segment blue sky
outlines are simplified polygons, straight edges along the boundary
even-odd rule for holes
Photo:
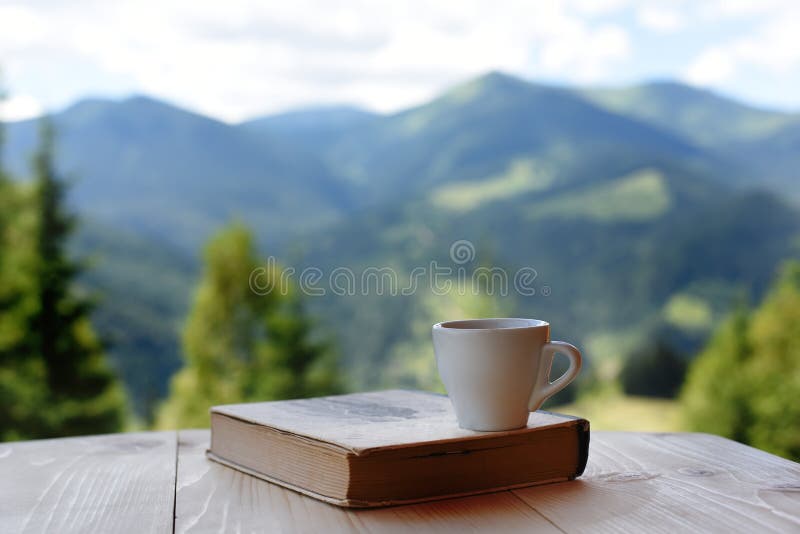
[[[621,0],[470,1],[306,0],[283,1],[247,0],[32,0],[16,1],[0,0],[0,66],[9,97],[0,108],[0,118],[11,120],[33,116],[45,110],[56,110],[87,96],[119,97],[142,92],[230,122],[310,104],[348,103],[387,112],[422,102],[449,86],[486,71],[498,69],[533,80],[572,85],[625,85],[645,80],[670,78],[712,89],[759,106],[800,111],[800,0],[641,1]]]

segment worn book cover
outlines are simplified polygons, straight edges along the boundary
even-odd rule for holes
[[[587,420],[541,411],[531,413],[526,428],[500,432],[480,432],[459,428],[449,399],[445,396],[418,391],[391,390],[295,400],[219,406],[212,408],[212,440],[208,454],[211,459],[247,473],[331,503],[344,506],[380,506],[492,491],[575,478],[583,472],[588,454],[589,426]]]

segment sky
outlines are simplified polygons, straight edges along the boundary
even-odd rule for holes
[[[641,0],[445,0],[441,1],[353,0],[0,0],[0,67],[7,98],[0,106],[0,120],[18,120],[61,109],[86,96],[119,98],[143,93],[231,123],[299,107],[333,104],[351,104],[386,113],[421,103],[455,84],[494,69],[535,81],[568,85],[615,86],[668,78],[711,89],[761,107],[800,111],[800,0]]]

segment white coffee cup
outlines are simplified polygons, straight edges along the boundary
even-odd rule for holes
[[[500,431],[521,428],[527,425],[529,412],[537,410],[545,400],[564,388],[578,375],[582,364],[581,353],[574,345],[559,341],[550,341],[550,325],[544,321],[533,319],[507,318],[493,318],[442,322],[433,326],[433,342],[439,372],[455,410],[460,427],[480,431]],[[556,353],[568,356],[571,366],[561,377],[550,383],[549,374]]]

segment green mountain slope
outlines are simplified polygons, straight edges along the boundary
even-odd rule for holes
[[[279,139],[305,148],[310,151],[319,150],[338,140],[338,138],[357,128],[362,127],[378,117],[376,114],[351,106],[320,106],[322,107],[305,108],[249,120],[239,124],[240,128],[259,136],[266,136]]]
[[[738,162],[742,165],[752,167],[760,178],[765,187],[778,191],[785,192],[794,200],[796,204],[800,204],[800,116],[771,133],[755,140],[733,143],[725,148],[724,152],[730,160]]]
[[[427,267],[432,259],[454,271],[488,265],[506,268],[510,282],[519,268],[534,268],[536,295],[496,295],[497,307],[504,312],[550,318],[559,337],[576,340],[587,349],[591,361],[610,352],[596,349],[606,339],[634,334],[638,337],[655,328],[684,329],[688,324],[675,319],[682,302],[703,308],[707,322],[678,335],[680,342],[694,349],[711,326],[741,294],[757,299],[782,258],[797,256],[800,220],[796,211],[768,194],[735,192],[741,178],[724,157],[695,146],[678,132],[666,134],[661,128],[604,111],[561,89],[537,86],[496,73],[472,81],[419,108],[377,120],[330,148],[329,159],[370,197],[392,196],[393,203],[372,208],[315,238],[303,265],[323,267],[324,273],[344,264],[357,274],[370,267],[393,267],[402,285],[414,268]],[[392,356],[414,336],[412,318],[427,310],[431,322],[459,311],[450,297],[441,297],[436,305],[425,304],[432,289],[424,284],[414,296],[331,297],[314,300],[318,311],[339,334],[359,388],[386,385],[386,370],[396,366]],[[466,265],[456,265],[448,255],[452,242],[469,240],[478,256]],[[404,385],[424,385],[430,374],[416,381],[406,375]],[[414,350],[430,350],[421,341]]]
[[[732,185],[767,188],[790,195],[794,200],[800,200],[800,115],[756,108],[721,96],[709,91],[694,88],[674,82],[657,82],[624,88],[580,90],[576,92],[611,111],[634,117],[676,134],[714,152],[720,158],[733,164],[740,171],[728,173],[727,179]]]
[[[425,105],[374,121],[331,146],[327,158],[340,174],[348,177],[359,188],[358,193],[373,201],[401,196],[452,181],[477,180],[506,171],[512,161],[524,158],[548,173],[555,173],[554,180],[558,182],[593,181],[598,169],[611,174],[649,161],[677,159],[699,167],[724,165],[684,140],[645,123],[606,111],[563,89],[536,85],[499,73],[491,73],[457,87]]]
[[[324,165],[307,153],[276,140],[253,136],[239,129],[148,98],[138,97],[118,102],[93,100],[81,102],[54,117],[58,135],[58,164],[63,173],[77,177],[70,198],[82,213],[121,228],[128,228],[193,254],[213,229],[234,217],[241,218],[259,230],[264,243],[277,241],[289,229],[315,227],[336,220],[347,207],[348,196]],[[17,176],[26,176],[26,159],[35,141],[36,123],[29,121],[8,125],[6,160]]]
[[[475,210],[445,213],[424,200],[366,213],[320,238],[302,266],[315,266],[327,275],[340,266],[350,268],[360,282],[366,269],[389,267],[397,273],[400,288],[407,287],[414,268],[430,269],[431,261],[451,271],[452,278],[463,268],[469,285],[476,267],[491,266],[504,269],[508,283],[507,295],[496,285],[493,299],[500,313],[545,318],[553,322],[557,338],[573,340],[584,348],[592,366],[605,357],[622,358],[624,342],[612,344],[611,352],[595,349],[597,342],[610,337],[641,336],[660,325],[678,328],[676,341],[695,349],[716,320],[740,297],[759,298],[783,258],[800,256],[800,217],[794,209],[763,193],[731,193],[710,183],[705,198],[684,195],[682,177],[675,172],[648,168],[584,188],[537,199],[507,199],[491,202]],[[311,299],[319,315],[339,337],[358,388],[387,385],[386,370],[396,364],[391,355],[412,336],[421,336],[416,350],[432,355],[425,341],[430,333],[410,331],[422,308],[433,311],[422,319],[431,322],[462,313],[457,295],[434,297],[438,304],[426,305],[432,290],[426,273],[412,296],[378,295],[371,285],[368,297],[331,295]],[[677,304],[687,301],[703,308],[710,317],[701,325],[676,321]],[[458,240],[468,240],[474,246],[475,258],[463,265],[450,258],[451,245]],[[533,295],[521,294],[514,289],[514,278],[521,269],[534,269]],[[425,385],[424,376],[417,383],[408,378],[404,386]]]
[[[759,109],[721,96],[713,92],[670,81],[661,81],[628,87],[578,90],[578,93],[612,111],[636,117],[682,136],[704,146],[719,147],[733,142],[750,140],[771,134],[792,120],[791,114]]]
[[[235,215],[252,224],[265,252],[302,271],[305,266],[322,269],[327,295],[307,299],[323,330],[337,337],[353,388],[397,385],[437,388],[429,337],[430,322],[465,315],[524,315],[551,319],[554,337],[578,342],[586,351],[592,368],[602,359],[619,358],[633,342],[657,328],[670,328],[686,347],[695,347],[740,294],[758,298],[781,259],[799,256],[800,218],[795,208],[778,199],[798,182],[792,172],[798,139],[794,123],[781,115],[738,106],[675,84],[656,84],[634,94],[587,93],[535,84],[494,72],[459,86],[424,105],[389,116],[373,116],[350,110],[314,110],[230,126],[147,99],[84,102],[55,117],[62,130],[60,166],[79,175],[72,200],[88,222],[78,249],[102,256],[85,281],[105,296],[96,315],[100,331],[115,340],[113,356],[143,413],[160,394],[177,362],[177,329],[191,291],[197,251],[210,230]],[[364,295],[360,276],[366,268],[392,267],[402,289],[416,267],[431,269],[432,261],[450,270],[451,291],[432,290],[430,278],[416,279],[417,289],[406,295],[378,294],[374,286]],[[459,294],[458,277],[483,266],[505,268],[509,278],[505,294]],[[35,137],[32,123],[11,124],[7,154],[19,173]],[[335,294],[327,277],[338,267],[350,268],[357,279],[352,293]],[[451,244],[468,239],[476,256],[465,263],[453,262]],[[514,274],[527,268],[534,295],[513,290]],[[766,187],[767,192],[742,191],[741,185]]]

